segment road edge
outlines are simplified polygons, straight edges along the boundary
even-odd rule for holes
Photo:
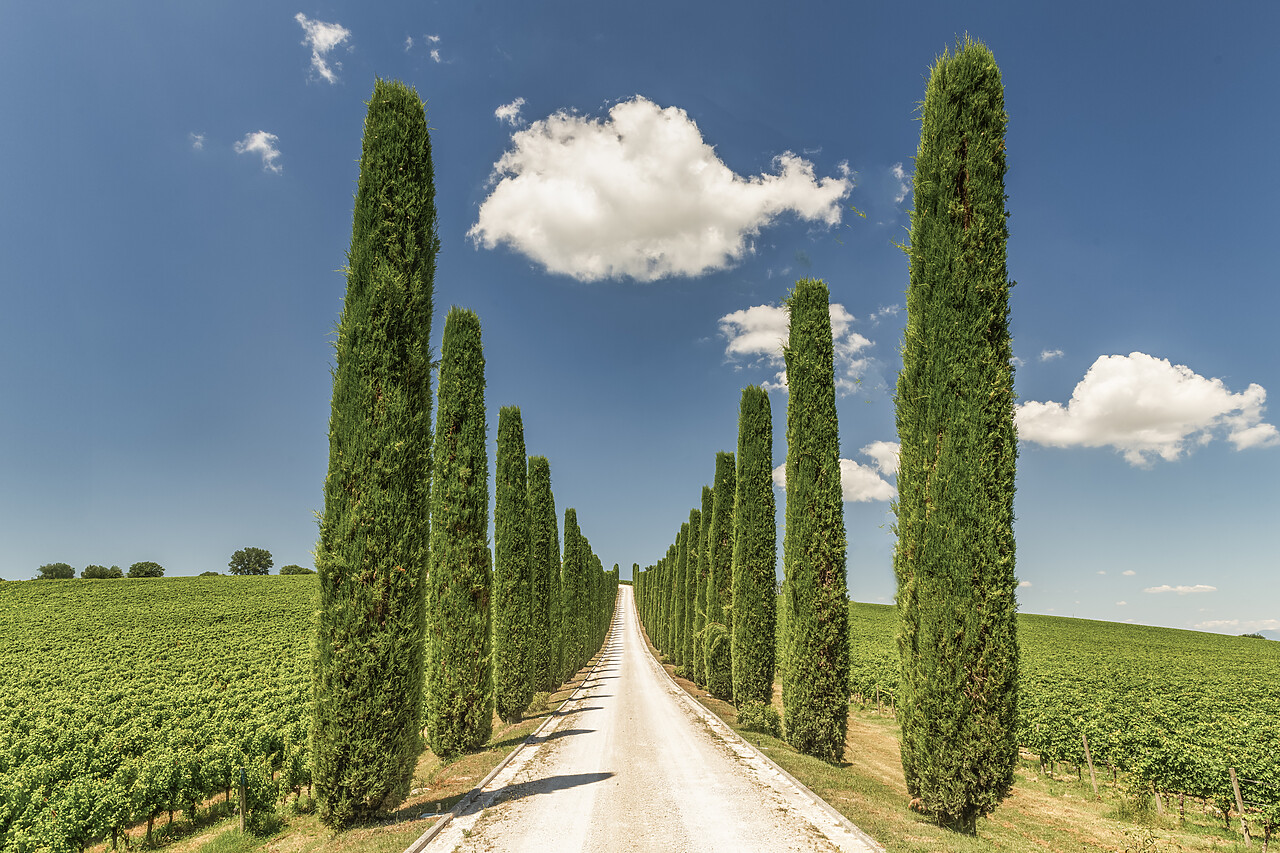
[[[740,736],[729,724],[687,692],[671,675],[653,653],[653,648],[641,625],[641,633],[645,640],[645,652],[690,708],[714,730],[718,736],[738,747],[743,747],[764,761],[834,821],[873,850],[887,853],[886,849],[853,823],[829,803],[819,796],[748,741]]]
[[[586,675],[570,695],[531,733],[518,745],[475,786],[449,811],[405,849],[404,853],[421,853],[447,826],[459,814],[471,805],[483,792],[486,786],[547,728],[561,720],[560,712],[571,702],[578,698],[581,691],[604,659],[603,651],[608,645],[616,629],[616,619],[611,622],[609,631],[595,657],[595,661]]]

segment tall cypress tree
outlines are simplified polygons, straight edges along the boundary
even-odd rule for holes
[[[494,514],[493,634],[495,702],[498,716],[506,722],[519,722],[534,692],[532,664],[535,635],[533,627],[533,583],[531,563],[527,465],[521,415],[518,406],[500,408],[498,426]]]
[[[712,522],[708,537],[709,570],[708,579],[708,623],[707,648],[708,689],[720,698],[730,699],[732,695],[731,627],[733,622],[732,580],[733,524],[736,475],[734,453],[717,452],[716,459]],[[713,644],[718,652],[713,654]]]
[[[588,581],[589,555],[577,521],[576,508],[567,508],[565,514],[563,577],[562,584],[564,608],[563,630],[566,659],[566,678],[577,672],[586,663],[587,637]]]
[[[784,352],[788,383],[786,483],[786,525],[784,537],[784,561],[788,615],[788,656],[783,687],[786,738],[797,750],[832,762],[843,758],[848,711],[849,677],[848,609],[845,568],[846,550],[834,384],[833,346],[827,285],[819,280],[798,280],[787,301],[790,312],[789,342]]]
[[[701,514],[699,509],[693,508],[690,512],[687,538],[685,604],[685,647],[684,654],[686,679],[695,680],[695,647],[697,643],[696,632],[697,621],[696,617],[698,584],[698,554],[700,550]]]
[[[1011,789],[1017,756],[1017,673],[1015,545],[1012,527],[1016,450],[1012,356],[1008,326],[1007,229],[1004,182],[1006,116],[1000,72],[989,49],[967,38],[952,57],[945,54],[933,66],[922,108],[922,133],[916,162],[914,210],[911,215],[908,315],[896,401],[901,448],[898,481],[896,570],[900,619],[902,759],[908,789],[942,823],[973,834],[978,816],[990,814]]]
[[[740,411],[737,459],[732,584],[735,620],[732,635],[733,697],[739,706],[748,701],[771,703],[775,661],[776,598],[775,594],[776,536],[776,511],[772,485],[772,422],[768,393],[758,386],[749,386],[743,390]]]
[[[535,639],[533,645],[534,654],[533,667],[535,688],[544,691],[552,691],[561,682],[560,645],[560,552],[558,524],[552,489],[549,461],[544,456],[533,456],[528,459],[530,530],[530,561],[534,578],[533,589],[532,621]]]
[[[709,568],[709,555],[707,546],[713,511],[713,490],[708,486],[704,486],[702,492],[701,524],[697,538],[697,572],[696,589],[697,593],[694,628],[695,632],[694,655],[694,679],[697,684],[705,688],[707,683],[706,652],[705,636],[707,621],[707,592]]]
[[[687,638],[688,568],[688,556],[689,524],[685,522],[678,533],[676,543],[677,548],[674,597],[675,601],[674,616],[675,628],[673,646],[673,663],[682,670],[686,662]]]
[[[424,654],[424,593],[430,545],[422,519],[429,512],[431,475],[431,356],[429,345],[437,239],[431,149],[423,104],[415,91],[399,83],[377,80],[367,108],[347,273],[347,291],[338,331],[330,427],[330,454],[316,562],[320,587],[320,613],[313,651],[313,714],[314,776],[321,819],[336,829],[398,803],[407,795],[419,748]]]
[[[439,371],[439,397],[434,449],[435,479],[432,495],[431,538],[432,568],[428,579],[427,608],[430,625],[427,674],[428,743],[438,756],[451,756],[478,746],[486,741],[492,729],[493,693],[491,642],[491,556],[488,544],[488,473],[484,362],[479,318],[473,311],[453,307],[446,318]]]

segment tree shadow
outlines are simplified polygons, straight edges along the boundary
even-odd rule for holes
[[[529,738],[530,745],[536,745],[570,736],[582,734],[593,733],[595,729],[584,729],[573,728],[569,729],[559,729],[545,736],[533,736]]]
[[[474,814],[494,805],[524,798],[531,795],[542,794],[603,781],[614,776],[613,772],[595,772],[589,773],[570,774],[530,780],[496,789],[488,797],[477,797],[460,811],[460,815]]]

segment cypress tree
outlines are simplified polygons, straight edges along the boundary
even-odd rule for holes
[[[664,616],[664,641],[663,652],[674,665],[674,650],[676,634],[676,621],[675,617],[678,544],[673,542],[668,548],[665,572],[666,573],[664,596],[666,610]]]
[[[696,680],[695,663],[696,659],[695,648],[697,644],[698,555],[701,550],[700,543],[700,535],[702,526],[700,509],[691,509],[688,523],[687,558],[685,637],[685,677],[692,681]]]
[[[709,568],[708,583],[708,625],[716,627],[708,628],[707,649],[708,688],[713,694],[725,699],[732,698],[731,628],[733,620],[733,608],[731,596],[734,504],[736,475],[734,453],[717,452],[714,483],[712,521],[708,538]],[[712,644],[719,650],[717,654],[712,653]]]
[[[944,53],[932,69],[922,107],[922,133],[916,162],[915,203],[911,216],[908,315],[896,401],[901,450],[898,479],[896,571],[900,622],[902,761],[908,788],[942,824],[973,834],[978,816],[990,814],[1011,789],[1017,756],[1017,673],[1015,545],[1012,527],[1016,450],[1012,356],[1008,327],[1007,228],[1004,185],[1006,116],[1000,72],[989,49],[966,38],[953,57]]]
[[[776,511],[772,485],[772,422],[768,393],[758,386],[749,386],[743,391],[740,409],[735,498],[732,585],[735,616],[732,639],[733,696],[739,706],[750,701],[771,703],[775,661],[775,620]]]
[[[530,560],[534,577],[532,617],[534,629],[534,684],[538,690],[551,691],[561,682],[560,643],[560,551],[558,523],[551,484],[549,461],[544,456],[531,456],[529,462]]]
[[[784,561],[788,615],[788,654],[783,686],[786,738],[797,750],[831,762],[843,758],[848,711],[849,647],[845,566],[846,550],[834,384],[833,346],[827,285],[819,280],[799,280],[787,301],[790,312],[789,342],[784,352],[788,381],[786,482],[786,525],[784,537]]]
[[[705,636],[707,621],[707,594],[709,567],[708,539],[711,526],[713,506],[713,490],[708,486],[704,486],[702,492],[701,524],[697,538],[697,565],[694,658],[694,680],[700,686],[705,688],[707,683],[706,650]]]
[[[577,521],[576,508],[567,508],[565,514],[563,577],[562,584],[564,608],[563,629],[566,666],[566,678],[570,677],[585,664],[587,644],[586,627],[589,589],[588,584],[589,555]]]
[[[493,706],[491,631],[491,556],[488,544],[488,476],[484,363],[479,319],[474,312],[454,306],[446,317],[439,371],[439,397],[434,449],[435,481],[432,497],[431,538],[432,569],[428,578],[427,605],[430,628],[427,675],[428,743],[438,756],[452,756],[483,744],[491,733]]]
[[[677,536],[676,545],[677,550],[674,589],[674,618],[675,626],[673,646],[673,662],[683,675],[683,668],[686,662],[687,638],[688,569],[689,535],[689,524],[684,522]]]
[[[532,622],[533,612],[527,465],[521,415],[518,406],[501,407],[499,414],[495,483],[493,609],[494,677],[496,709],[499,717],[508,722],[519,722],[532,697],[534,689],[532,665],[535,636]]]
[[[437,239],[431,149],[423,104],[413,88],[377,79],[366,116],[348,262],[346,295],[338,330],[330,427],[330,453],[316,561],[321,596],[314,647],[312,734],[315,782],[321,820],[337,829],[398,803],[407,795],[420,745],[424,644],[424,593],[430,545],[422,520],[429,510],[431,490],[431,356],[429,345]]]

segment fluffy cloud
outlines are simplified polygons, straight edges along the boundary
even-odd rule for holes
[[[1031,581],[1027,580],[1019,581],[1018,588],[1031,588],[1033,585]]]
[[[200,151],[204,149],[205,135],[203,134],[198,134],[194,132],[189,133],[189,137],[193,150]]]
[[[1136,570],[1128,570],[1122,571],[1122,575],[1127,576],[1132,576],[1136,575]]]
[[[1060,358],[1064,355],[1063,351],[1060,349],[1046,350],[1041,351],[1039,358],[1041,362],[1045,362]]]
[[[761,383],[768,390],[787,390],[783,351],[789,340],[789,310],[784,306],[759,305],[733,312],[720,318],[718,322],[720,334],[727,340],[725,355],[731,361],[763,365],[775,371],[774,380]],[[859,354],[874,343],[851,328],[856,319],[839,302],[829,305],[833,339],[837,393],[850,393],[855,387],[868,361]]]
[[[331,84],[336,83],[338,78],[333,68],[341,68],[341,63],[334,62],[332,69],[326,57],[333,48],[350,38],[351,32],[338,23],[328,23],[309,19],[302,13],[297,13],[295,19],[305,31],[303,44],[311,49],[311,68],[317,75]]]
[[[898,468],[898,463],[900,448],[899,443],[888,441],[875,441],[861,448],[860,452],[872,458],[877,469],[885,475],[896,475]]]
[[[751,238],[785,212],[832,227],[842,220],[842,200],[853,187],[849,178],[816,178],[812,164],[789,151],[774,159],[777,173],[741,178],[723,163],[682,108],[663,108],[639,96],[612,106],[606,119],[591,119],[561,111],[512,134],[512,146],[494,166],[491,191],[468,235],[486,249],[505,244],[552,271],[583,281],[628,277],[647,282],[670,276],[696,276],[728,267],[753,251]]]
[[[1231,619],[1211,620],[1199,623],[1195,627],[1201,630],[1221,632],[1241,632],[1280,631],[1280,619],[1247,620]]]
[[[277,135],[262,131],[258,131],[246,134],[245,138],[233,144],[234,151],[238,154],[252,153],[261,155],[264,170],[278,174],[282,173],[282,166],[277,161],[281,153],[276,146],[278,139]]]
[[[1156,587],[1148,587],[1143,590],[1145,593],[1156,594],[1171,592],[1181,595],[1212,592],[1216,592],[1217,588],[1213,586],[1204,584],[1171,586],[1166,584]]]
[[[507,104],[502,105],[495,109],[494,114],[499,121],[504,121],[512,126],[516,126],[520,120],[520,112],[526,100],[522,97],[517,97],[515,100]]]
[[[891,501],[896,495],[896,488],[881,477],[881,473],[889,474],[894,472],[886,470],[881,458],[869,453],[869,448],[875,448],[884,455],[886,449],[881,445],[893,445],[893,471],[896,471],[896,459],[897,445],[890,442],[876,442],[863,448],[861,452],[874,456],[871,464],[860,464],[853,460],[840,458],[841,481],[843,500],[847,502]],[[785,463],[772,470],[773,483],[779,488],[785,490],[786,486]]]
[[[898,188],[894,198],[895,203],[901,203],[911,191],[911,185],[912,177],[906,173],[901,162],[894,164],[890,171],[892,176],[898,183]]]
[[[1208,443],[1216,434],[1225,434],[1237,450],[1280,444],[1280,434],[1273,425],[1261,421],[1267,392],[1256,383],[1239,393],[1231,393],[1219,379],[1206,379],[1184,366],[1138,352],[1127,355],[1099,356],[1075,388],[1068,404],[1031,402],[1018,406],[1017,423],[1021,439],[1052,447],[1115,447],[1132,466],[1150,465],[1155,456],[1170,461],[1178,458],[1192,445]]]

